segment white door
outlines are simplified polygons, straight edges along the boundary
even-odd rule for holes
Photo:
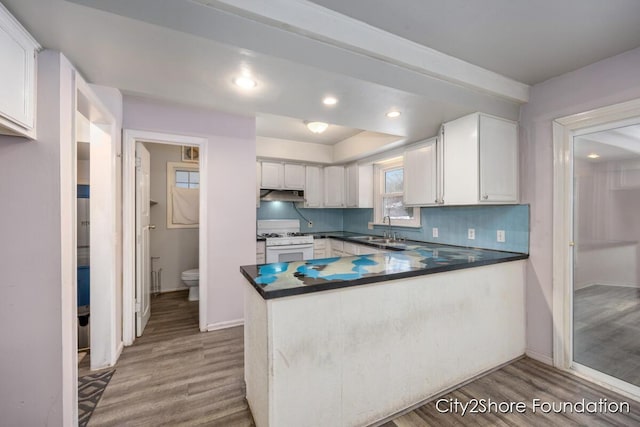
[[[150,316],[150,287],[151,277],[149,243],[149,230],[154,227],[150,224],[150,155],[148,151],[142,143],[136,143],[136,291],[135,296],[136,318],[136,336],[141,336]]]

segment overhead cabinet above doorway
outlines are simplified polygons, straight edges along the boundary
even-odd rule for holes
[[[416,206],[443,205],[513,204],[518,202],[518,138],[517,123],[507,120],[479,113],[475,113],[443,124],[440,136],[409,147],[404,151],[405,183],[405,204]]]

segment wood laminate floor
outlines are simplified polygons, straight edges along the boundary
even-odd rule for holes
[[[640,288],[613,286],[594,285],[577,290],[574,295],[574,361],[640,387]]]
[[[152,316],[143,337],[137,339],[134,345],[125,349],[116,366],[116,371],[88,425],[91,426],[253,426],[253,421],[245,399],[243,379],[243,328],[239,327],[214,332],[202,333],[198,332],[197,303],[186,302],[186,291],[162,295],[152,301]],[[384,427],[456,426],[465,425],[506,426],[540,426],[601,425],[640,426],[640,404],[607,391],[600,387],[527,358],[524,358],[474,381],[440,398],[456,399],[464,403],[477,399],[491,399],[496,402],[525,402],[528,410],[524,413],[462,415],[458,413],[440,413],[436,408],[436,400],[384,424]],[[629,402],[631,414],[532,413],[533,398],[548,402],[575,402],[583,398],[593,402],[602,399]]]
[[[253,421],[244,396],[243,328],[239,327],[205,333],[200,332],[198,326],[198,303],[187,301],[188,290],[163,294],[152,299],[152,314],[142,337],[137,338],[133,346],[125,348],[116,365],[116,371],[89,422],[89,426],[253,426]]]

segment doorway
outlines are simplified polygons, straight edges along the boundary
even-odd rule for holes
[[[640,133],[640,117],[637,124],[621,125],[612,124],[610,129],[592,131],[587,129],[575,133],[573,140],[573,174],[574,188],[573,225],[573,352],[574,362],[634,385],[640,387],[640,285],[638,281],[640,229]]]
[[[189,146],[143,142],[136,142],[136,221],[137,225],[136,254],[136,337],[141,336],[151,315],[151,301],[161,296],[179,299],[176,295],[166,295],[170,292],[179,292],[188,303],[183,304],[189,312],[197,311],[199,301],[199,211],[200,187],[199,150]],[[194,328],[199,329],[197,314]]]
[[[557,120],[554,124],[554,148],[556,159],[554,182],[554,366],[567,369],[616,391],[636,398],[640,397],[640,237],[640,217],[636,214],[640,209],[640,99]]]
[[[179,150],[181,161],[183,155],[192,156],[194,152],[198,152],[198,163],[190,162],[191,166],[198,164],[199,207],[198,211],[199,221],[197,232],[199,247],[197,258],[197,264],[199,272],[199,311],[199,330],[206,331],[207,269],[206,231],[207,227],[207,197],[206,138],[132,130],[125,130],[123,141],[123,310],[123,340],[125,345],[131,345],[143,330],[144,319],[140,318],[146,307],[142,307],[144,298],[138,298],[152,290],[143,289],[143,282],[137,272],[142,272],[139,257],[140,253],[138,244],[140,240],[137,235],[142,230],[136,227],[140,220],[136,221],[136,214],[140,211],[136,209],[136,173],[137,165],[136,145],[141,144],[151,146],[172,146]],[[151,257],[149,257],[149,276],[144,272],[144,279],[154,277],[168,283],[166,270],[158,274],[161,267],[159,263],[151,266]],[[153,241],[153,226],[158,225],[151,222],[149,228]],[[167,172],[167,183],[171,174]],[[151,216],[155,208],[150,208]],[[191,224],[184,228],[194,228]],[[165,208],[166,213],[171,210]],[[171,195],[167,200],[171,201]]]

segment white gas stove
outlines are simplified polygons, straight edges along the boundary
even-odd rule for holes
[[[313,259],[313,236],[306,234],[300,232],[300,224],[299,220],[257,220],[257,236],[265,238],[266,254],[266,263],[295,261],[302,260]]]

